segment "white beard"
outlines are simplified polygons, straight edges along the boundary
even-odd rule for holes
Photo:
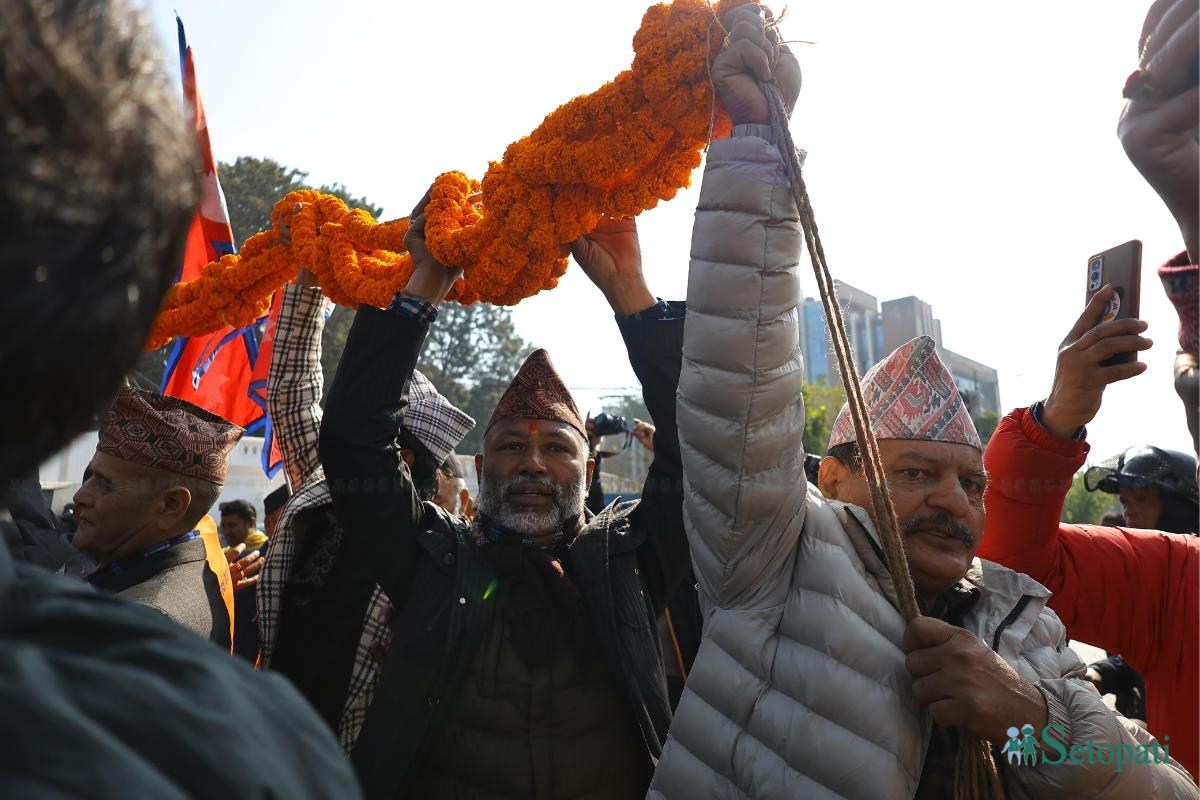
[[[519,477],[507,480],[495,479],[481,474],[478,500],[480,512],[497,524],[528,537],[534,537],[557,531],[564,523],[577,518],[582,514],[586,497],[586,471],[575,481],[565,485],[555,483],[548,478]],[[517,486],[534,488],[552,492],[554,502],[546,509],[515,510],[509,501],[509,493]]]

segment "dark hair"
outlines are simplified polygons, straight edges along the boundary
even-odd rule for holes
[[[291,491],[286,483],[280,486],[265,496],[263,502],[264,508],[264,512],[268,517],[276,511],[282,509],[291,495]]]
[[[248,501],[242,499],[238,499],[222,503],[218,506],[221,516],[230,515],[239,517],[249,524],[253,524],[257,518],[257,513],[255,507]]]
[[[847,442],[835,446],[828,449],[827,456],[834,458],[843,464],[855,474],[862,474],[863,464],[861,453],[856,442]]]
[[[179,268],[179,256],[199,197],[195,140],[184,125],[179,97],[166,78],[158,44],[145,17],[121,0],[8,0],[0,4],[0,224],[0,375],[11,381],[27,380],[18,391],[0,392],[0,483],[21,474],[85,429],[137,359],[166,290]],[[49,368],[70,361],[78,368]]]

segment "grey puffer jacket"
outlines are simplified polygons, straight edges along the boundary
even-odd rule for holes
[[[861,508],[827,502],[805,483],[803,451],[802,361],[798,331],[800,231],[778,152],[762,126],[738,126],[734,137],[711,146],[693,236],[683,363],[677,409],[685,476],[685,519],[706,619],[704,637],[648,796],[685,800],[716,798],[912,798],[918,784],[933,723],[913,697],[901,643],[904,626],[876,533]],[[1081,678],[1085,667],[1066,645],[1062,624],[1045,605],[1049,592],[1034,581],[993,564],[978,562],[967,577],[982,593],[964,623],[1046,695],[1051,723],[1063,724],[1069,745],[1088,742],[1136,745],[1136,739]],[[1192,797],[1191,781],[1178,765],[1080,765],[1068,763],[1005,768],[1010,797]]]

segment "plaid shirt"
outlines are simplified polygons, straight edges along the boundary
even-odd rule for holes
[[[325,301],[320,289],[291,284],[284,288],[268,381],[269,412],[280,447],[288,480],[295,493],[285,505],[268,549],[257,594],[259,631],[263,666],[268,667],[277,642],[283,592],[295,568],[297,542],[293,524],[298,514],[333,503],[318,456],[318,442],[322,413],[323,376],[320,363]],[[344,707],[337,732],[342,748],[349,752],[359,734],[378,681],[383,657],[391,643],[390,617],[392,604],[376,585],[365,616]],[[413,313],[407,309],[396,308],[397,313]]]

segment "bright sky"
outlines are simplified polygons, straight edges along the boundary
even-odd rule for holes
[[[1017,0],[1007,3],[826,1],[793,5],[782,26],[786,38],[816,42],[796,45],[805,83],[792,125],[797,143],[808,151],[807,180],[833,274],[883,300],[915,294],[932,304],[948,348],[998,368],[1005,409],[1039,400],[1050,388],[1057,346],[1082,309],[1086,257],[1134,237],[1145,243],[1142,310],[1155,342],[1146,375],[1111,389],[1089,433],[1095,460],[1139,442],[1190,450],[1181,404],[1170,387],[1177,319],[1153,270],[1183,247],[1170,215],[1125,158],[1115,134],[1123,82],[1133,66],[1146,2]],[[383,206],[387,218],[406,215],[436,174],[456,168],[481,178],[487,163],[569,97],[591,91],[627,67],[645,0],[426,3],[202,0],[152,0],[149,6],[172,65],[176,64],[174,9],[186,23],[217,157],[228,162],[240,155],[268,157],[309,172],[313,182],[337,182]],[[514,314],[520,334],[549,350],[583,405],[598,410],[598,396],[636,384],[605,301],[574,265],[557,290],[523,301]],[[639,218],[645,266],[653,292],[668,298],[684,297],[695,188]],[[806,261],[804,293],[816,291]]]

